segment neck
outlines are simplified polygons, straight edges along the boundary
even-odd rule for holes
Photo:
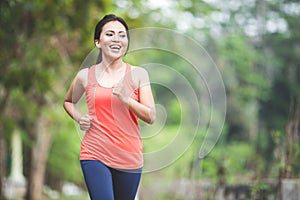
[[[111,61],[109,61],[105,59],[102,60],[101,64],[104,69],[108,72],[112,72],[120,70],[124,65],[125,64],[122,59],[123,58],[121,58]]]

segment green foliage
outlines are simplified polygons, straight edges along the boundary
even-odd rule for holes
[[[208,15],[212,12],[215,11],[219,10],[218,9],[211,5],[203,1],[193,0],[191,0],[190,3],[186,3],[185,1],[180,1],[179,4],[180,8],[191,13],[195,16],[200,17]]]
[[[193,20],[201,18],[207,24],[201,29],[196,25],[189,27],[187,32],[200,38],[211,29],[220,29],[220,37],[207,36],[203,39],[218,65],[226,86],[227,98],[227,119],[222,140],[204,160],[197,160],[197,155],[203,140],[203,130],[200,130],[193,143],[172,165],[163,170],[163,175],[170,179],[185,177],[208,178],[218,181],[219,175],[222,171],[229,183],[240,181],[240,177],[248,178],[266,176],[275,177],[284,163],[276,161],[274,156],[275,146],[279,144],[284,147],[282,142],[286,140],[285,131],[286,125],[291,113],[299,104],[300,95],[299,44],[300,26],[298,16],[283,9],[291,1],[265,1],[264,13],[258,13],[261,5],[258,0],[254,6],[242,2],[239,10],[222,10],[222,6],[198,0],[178,1],[171,5],[173,16],[166,15],[166,8],[150,8],[145,1],[132,0],[128,1],[80,1],[70,0],[54,1],[32,0],[23,1],[11,0],[1,0],[0,5],[0,37],[1,49],[0,98],[4,108],[1,112],[0,117],[4,132],[5,140],[9,143],[11,134],[16,126],[21,127],[25,154],[29,151],[35,141],[28,131],[32,128],[39,113],[49,115],[53,137],[47,168],[47,183],[55,187],[67,180],[81,184],[83,180],[78,159],[80,140],[77,129],[61,108],[62,99],[65,94],[66,88],[75,73],[86,54],[93,46],[93,29],[100,17],[107,13],[115,13],[123,16],[131,28],[150,26],[162,26],[168,28],[180,28],[180,16],[193,16]],[[165,147],[176,136],[178,125],[182,119],[182,110],[188,102],[179,101],[169,89],[158,84],[153,84],[153,91],[157,103],[165,107],[168,117],[165,126],[160,134],[144,141],[146,152]],[[131,53],[125,57],[131,63],[139,66],[148,63],[158,63],[170,67],[189,79],[190,86],[197,88],[198,82],[194,78],[191,64],[173,53],[162,50],[146,50]],[[251,20],[263,18],[258,27],[268,27],[267,22],[273,16],[280,16],[287,24],[287,32],[268,32],[267,28],[258,33],[255,38],[242,31]],[[300,166],[300,149],[294,146],[295,164],[289,168],[295,177],[299,176]],[[155,78],[177,87],[177,79],[159,72]],[[222,13],[228,14],[230,18],[227,22],[213,22],[211,14]],[[258,183],[254,189],[254,193],[264,188],[264,184]],[[183,127],[188,141],[191,137],[188,132],[189,128]],[[230,27],[239,33],[233,35]],[[242,19],[246,23],[237,23]],[[272,139],[271,131],[276,135]],[[61,109],[52,109],[57,106]]]
[[[262,199],[266,198],[266,194],[270,192],[271,192],[271,186],[267,184],[260,180],[251,188],[251,195],[252,199]]]
[[[216,146],[210,154],[203,160],[200,163],[199,169],[201,173],[201,177],[211,178],[217,181],[219,177],[218,176],[218,171],[223,170],[225,171],[224,174],[228,183],[237,183],[242,181],[241,176],[246,180],[250,178],[254,175],[254,171],[251,168],[251,163],[255,158],[254,150],[252,145],[248,143],[244,143],[238,142],[240,143],[232,143],[225,146]]]
[[[184,107],[184,105],[181,105],[178,101],[178,99],[174,99],[172,100],[171,101],[169,105],[168,112],[168,113],[170,120],[169,119],[171,125],[172,124],[179,124],[182,119],[182,110]]]
[[[80,131],[74,121],[68,118],[67,119],[67,114],[60,115],[63,112],[62,107],[60,109],[56,109],[56,112],[52,115],[55,121],[53,121],[52,138],[52,144],[50,149],[49,156],[47,164],[47,176],[46,183],[50,185],[51,187],[59,190],[62,183],[66,181],[72,182],[76,183],[80,185],[83,181],[83,178],[81,170],[79,161],[79,157],[81,138],[78,131]]]
[[[255,165],[256,171],[256,175],[259,177],[266,177],[264,176],[276,177],[276,176],[278,172],[278,166],[273,163],[276,159],[276,157],[274,153],[275,148],[274,143],[276,143],[272,137],[272,134],[266,130],[265,129],[261,129],[258,134],[253,144],[256,154],[255,160],[253,162],[254,167]],[[278,141],[280,141],[279,137],[277,137]],[[267,159],[268,162],[266,162],[266,157]]]
[[[246,135],[253,129],[255,129],[257,117],[257,102],[268,97],[268,93],[270,86],[270,81],[264,77],[263,70],[259,68],[259,67],[263,61],[262,57],[249,41],[242,35],[231,36],[231,35],[224,38],[219,44],[220,57],[222,60],[222,68],[221,68],[227,92],[228,104],[227,103],[229,130],[229,139],[248,139],[249,135]]]

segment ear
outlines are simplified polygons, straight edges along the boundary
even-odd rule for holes
[[[97,48],[101,48],[100,41],[101,40],[96,39],[95,42],[95,44]]]

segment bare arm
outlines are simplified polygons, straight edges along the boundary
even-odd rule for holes
[[[90,126],[90,120],[88,115],[84,115],[77,109],[76,105],[84,93],[87,82],[87,77],[88,69],[84,69],[79,72],[73,81],[68,91],[64,100],[63,106],[66,111],[72,119],[73,119],[80,124],[80,128],[83,130],[87,130]]]
[[[129,100],[128,104],[130,109],[142,120],[150,124],[154,123],[156,116],[156,112],[153,97],[150,85],[145,85],[147,86],[143,86],[139,89],[140,97],[140,102],[137,101],[131,98]]]
[[[136,101],[136,100],[130,97],[130,92],[126,92],[127,88],[124,88],[123,85],[117,85],[114,89],[113,91],[114,95],[118,96],[119,99],[129,106],[129,110],[130,108],[139,118],[147,123],[152,124],[155,120],[156,114],[155,105],[151,89],[149,78],[147,71],[141,68],[134,68],[134,70],[132,70],[132,75],[135,83],[138,87],[139,91],[139,100],[141,101]]]

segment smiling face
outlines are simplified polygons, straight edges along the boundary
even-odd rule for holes
[[[111,21],[104,25],[100,35],[100,40],[96,40],[95,43],[97,47],[102,49],[102,57],[107,59],[110,60],[115,60],[121,58],[125,53],[127,49],[128,44],[128,40],[126,28],[118,21]]]

